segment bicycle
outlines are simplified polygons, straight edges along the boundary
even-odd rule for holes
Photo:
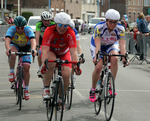
[[[18,64],[16,69],[15,82],[12,82],[11,90],[12,89],[14,89],[14,92],[16,96],[16,104],[19,105],[19,110],[21,110],[22,106],[22,101],[24,98],[24,94],[23,92],[25,88],[25,83],[23,75],[23,60],[22,56],[25,55],[31,55],[31,52],[11,52],[9,49],[9,53],[12,54],[16,54],[18,57]],[[33,60],[34,62],[34,57]]]
[[[50,95],[50,99],[45,99],[43,100],[46,104],[47,117],[48,121],[51,121],[53,116],[53,112],[55,108],[55,121],[62,121],[63,117],[64,105],[64,85],[61,72],[62,64],[64,63],[69,64],[67,63],[77,64],[78,62],[71,61],[65,60],[61,60],[58,58],[55,60],[48,60],[46,59],[44,63],[45,64],[43,68],[46,70],[47,68],[48,70],[47,63],[49,62],[53,62],[57,63],[57,67],[55,68],[52,80]],[[59,93],[59,89],[61,89],[61,97],[62,99],[60,111],[58,108],[59,108],[59,104],[60,104],[58,101],[59,96],[58,91]],[[43,70],[40,71],[43,73]],[[60,114],[58,113],[59,111],[60,113]],[[58,116],[59,115],[61,116]]]
[[[96,54],[97,58],[98,61],[99,57],[99,56],[103,56],[103,67],[101,72],[100,77],[101,82],[98,88],[96,88],[96,101],[94,102],[94,106],[96,115],[98,115],[101,109],[101,105],[103,100],[104,102],[104,107],[105,117],[106,121],[110,121],[111,118],[113,114],[115,99],[115,85],[113,76],[111,72],[111,63],[110,61],[112,56],[115,56],[124,57],[127,63],[128,54],[123,55],[119,54],[109,54],[103,53],[100,51],[98,51],[97,56]],[[105,57],[105,61],[104,59]]]
[[[70,81],[71,79],[71,81],[67,91],[66,92],[65,97],[65,101],[67,106],[66,106],[68,110],[71,108],[72,104],[73,91],[74,87],[73,88],[74,77],[73,79],[74,75],[74,70],[72,70],[71,75],[70,79],[71,77]],[[79,65],[77,66],[80,66],[80,64],[85,62],[84,55],[85,54],[81,54],[79,57],[79,64],[78,62]]]

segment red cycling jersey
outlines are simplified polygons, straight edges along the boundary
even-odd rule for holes
[[[54,26],[49,27],[45,30],[42,42],[42,46],[48,46],[50,47],[50,51],[51,51],[58,55],[62,55],[66,54],[69,50],[69,48],[75,48],[77,47],[76,43],[76,39],[74,31],[69,26],[66,32],[62,35],[59,34],[56,29],[56,25],[52,25]]]

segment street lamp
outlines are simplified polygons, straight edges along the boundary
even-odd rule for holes
[[[99,6],[100,0],[97,0],[98,8],[97,13],[97,17],[99,17]]]

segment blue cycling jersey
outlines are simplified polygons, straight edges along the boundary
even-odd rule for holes
[[[11,26],[6,33],[6,37],[12,38],[11,39],[11,43],[16,45],[20,47],[22,47],[30,44],[30,41],[28,41],[32,38],[35,38],[35,35],[33,31],[29,26],[25,26],[24,28],[24,32],[22,34],[18,34],[16,30],[16,27],[15,26]]]

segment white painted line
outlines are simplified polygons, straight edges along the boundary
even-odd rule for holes
[[[77,89],[74,89],[73,92],[83,101],[86,99]]]
[[[85,98],[77,89],[74,89],[73,92],[82,100],[80,101],[85,101],[86,100],[86,96]],[[104,111],[101,110],[101,114],[105,117],[105,115]],[[115,120],[112,116],[111,121],[118,121],[116,120]],[[80,90],[82,90],[81,88]],[[88,90],[89,90],[89,89],[88,88]]]

